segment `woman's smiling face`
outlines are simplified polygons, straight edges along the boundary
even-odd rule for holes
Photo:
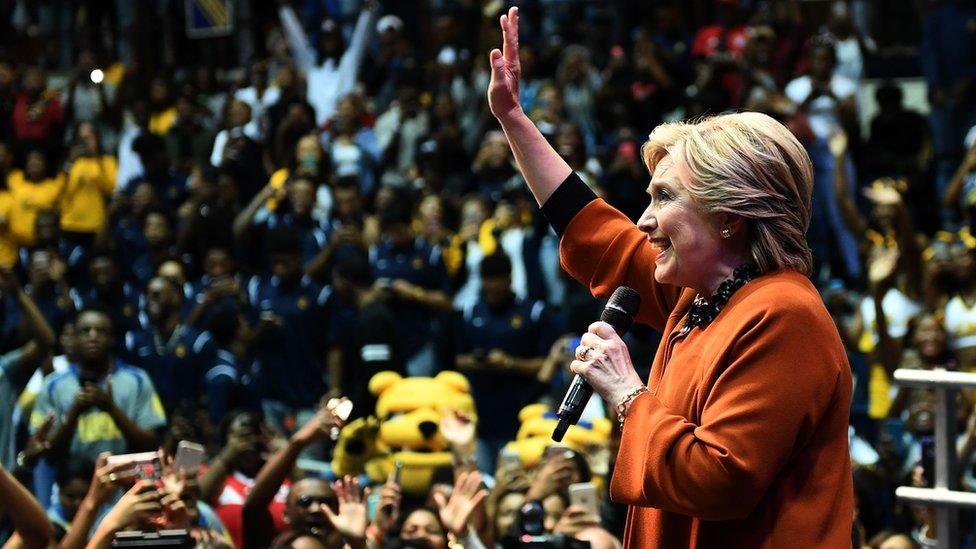
[[[694,288],[706,295],[710,295],[712,285],[723,278],[716,268],[723,253],[722,227],[718,216],[707,212],[694,199],[687,189],[688,171],[669,154],[658,163],[647,191],[651,197],[651,202],[638,221],[638,227],[644,232],[658,253],[655,259],[654,278],[659,283]]]

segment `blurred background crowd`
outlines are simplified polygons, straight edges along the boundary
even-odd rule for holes
[[[603,307],[559,268],[558,244],[517,172],[506,139],[487,110],[488,50],[501,44],[497,18],[511,2],[499,0],[385,0],[175,1],[0,0],[0,539],[12,546],[105,546],[120,531],[182,526],[206,547],[487,546],[528,543],[522,534],[550,547],[616,547],[626,511],[605,497],[616,448],[612,406],[594,401],[568,448],[546,449],[525,431],[560,402],[576,340]],[[815,171],[814,212],[808,236],[817,268],[813,276],[846,344],[856,382],[850,432],[858,504],[853,545],[892,548],[927,546],[937,538],[931,509],[904,505],[893,496],[897,485],[931,485],[934,403],[931,393],[891,383],[896,367],[976,371],[976,4],[967,0],[742,0],[638,1],[521,0],[522,106],[558,151],[596,193],[635,220],[648,202],[640,146],[657,123],[737,109],[762,111],[785,123],[809,150]],[[182,439],[205,445],[204,465],[188,474],[165,464],[162,481],[135,483],[105,456],[175,448]],[[958,402],[959,489],[976,490],[976,398],[964,391]],[[637,325],[625,340],[645,378],[660,336]],[[342,425],[323,405],[342,394],[355,404],[337,442],[331,432]],[[597,487],[596,505],[572,497],[570,485]],[[973,514],[962,513],[963,542],[973,547]],[[407,461],[402,472],[390,473],[393,454]],[[542,501],[541,516],[523,502]],[[420,380],[395,396],[393,386]]]

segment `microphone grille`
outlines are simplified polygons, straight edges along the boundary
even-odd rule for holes
[[[641,298],[638,292],[631,288],[625,286],[621,286],[617,288],[609,299],[608,306],[613,306],[623,311],[631,317],[637,314],[641,303]]]

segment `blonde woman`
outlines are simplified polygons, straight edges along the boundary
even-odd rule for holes
[[[584,335],[572,366],[617,413],[623,431],[610,490],[612,500],[630,505],[623,542],[629,547],[843,547],[851,544],[854,505],[847,432],[852,387],[850,370],[839,335],[816,290],[807,277],[813,260],[805,238],[811,209],[812,169],[808,155],[786,127],[759,113],[726,114],[695,123],[670,123],[654,129],[641,153],[652,177],[648,189],[652,201],[636,225],[593,194],[554,151],[522,111],[518,101],[518,10],[513,8],[501,18],[504,47],[490,53],[492,78],[487,95],[491,111],[501,124],[528,186],[561,239],[562,266],[599,296],[608,296],[619,284],[635,288],[644,298],[636,319],[664,332],[647,384],[637,376],[624,343],[607,323],[595,322]]]

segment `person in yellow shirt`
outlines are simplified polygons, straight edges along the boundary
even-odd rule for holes
[[[55,208],[65,182],[65,173],[60,173],[52,178],[48,174],[47,162],[43,153],[34,149],[27,154],[24,170],[14,170],[8,175],[7,184],[13,203],[8,222],[11,232],[18,244],[28,246],[34,244],[34,227],[38,211]]]
[[[58,202],[60,213],[61,229],[68,238],[84,246],[89,246],[98,232],[106,221],[106,204],[116,185],[117,163],[115,156],[103,154],[99,137],[93,124],[85,122],[78,125],[67,172],[67,180]]]
[[[14,200],[6,185],[8,172],[13,165],[13,150],[5,143],[0,141],[0,267],[12,267],[17,260],[19,245],[10,230],[10,219],[14,206]]]
[[[175,122],[177,115],[177,111],[172,96],[169,80],[165,76],[158,75],[151,80],[150,89],[150,93],[151,115],[149,128],[152,133],[163,136],[167,134]]]
[[[12,267],[17,262],[18,256],[19,246],[16,239],[13,235],[10,228],[10,219],[15,205],[13,197],[7,189],[3,188],[0,192],[0,267]]]

